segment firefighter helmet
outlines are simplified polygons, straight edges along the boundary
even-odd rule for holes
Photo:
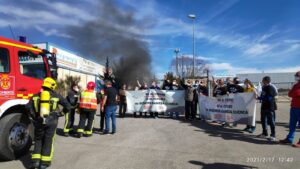
[[[55,89],[57,85],[55,80],[49,77],[45,78],[43,82],[42,87],[44,87],[48,88],[52,90],[56,90]]]
[[[94,89],[96,86],[96,84],[92,81],[91,81],[87,83],[87,89],[90,90],[94,90]]]

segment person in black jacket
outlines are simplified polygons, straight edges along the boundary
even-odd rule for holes
[[[243,87],[239,85],[240,81],[239,81],[238,77],[235,77],[233,80],[233,82],[229,82],[227,85],[228,94],[229,93],[243,93],[244,91]]]
[[[77,109],[78,105],[79,92],[79,88],[77,84],[72,84],[71,87],[70,91],[69,91],[67,96],[66,98],[69,103],[71,106],[71,111],[65,114],[65,123],[63,131],[64,132],[64,136],[69,136],[69,133],[74,133],[73,124],[74,126],[75,114],[75,110]]]
[[[217,97],[222,96],[227,94],[227,88],[225,84],[224,85],[224,80],[222,79],[218,79],[217,82],[217,84],[214,88],[213,93],[213,97]]]
[[[207,86],[204,86],[206,85],[202,82],[204,81],[200,81],[199,85],[197,89],[198,93],[203,95],[208,96],[208,90]]]
[[[269,76],[265,76],[262,81],[263,85],[261,96],[258,98],[261,102],[261,122],[263,130],[262,134],[258,135],[258,137],[262,138],[266,138],[268,135],[267,126],[269,123],[271,130],[271,134],[269,140],[272,141],[276,141],[275,134],[275,117],[276,103],[275,101],[276,91],[272,85],[270,85],[271,79]]]

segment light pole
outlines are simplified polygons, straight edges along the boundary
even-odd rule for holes
[[[195,23],[196,15],[194,14],[189,14],[188,17],[193,20],[193,66],[192,77],[195,78]]]
[[[176,54],[176,75],[179,76],[178,65],[178,54],[180,51],[179,47],[178,49],[177,47],[174,51]]]
[[[182,79],[184,76],[184,55],[182,55],[181,60],[182,63],[181,64],[182,73],[181,71],[182,74]]]

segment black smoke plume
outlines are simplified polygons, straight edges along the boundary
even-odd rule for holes
[[[134,28],[140,28],[143,26],[141,22],[136,19],[133,12],[127,12],[118,8],[113,0],[101,0],[97,8],[97,15],[96,19],[87,22],[82,25],[72,26],[68,27],[67,30],[68,34],[72,37],[71,44],[81,53],[87,56],[93,57],[94,60],[105,63],[107,56],[109,59],[113,70],[119,84],[126,83],[135,83],[137,79],[149,79],[151,76],[151,71],[150,67],[151,61],[151,57],[148,50],[146,42],[142,40],[142,36],[131,30]]]

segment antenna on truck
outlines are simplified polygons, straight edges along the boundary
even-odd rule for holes
[[[10,24],[9,23],[9,28],[11,32],[13,39],[16,40],[15,35]]]

